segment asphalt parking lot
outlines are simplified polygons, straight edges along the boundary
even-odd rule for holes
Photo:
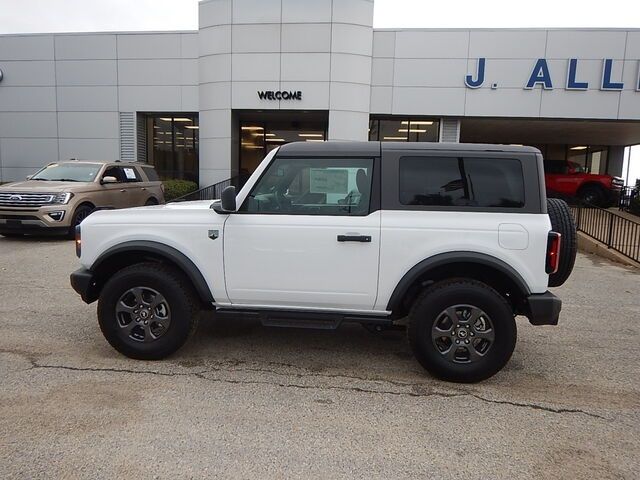
[[[638,479],[640,464],[640,273],[581,254],[571,280],[555,292],[565,301],[559,327],[531,327],[523,318],[519,323],[519,339],[514,356],[505,369],[492,379],[476,385],[447,384],[430,378],[412,358],[403,331],[372,334],[358,326],[346,326],[335,332],[266,328],[247,321],[215,322],[207,316],[192,340],[171,359],[160,362],[133,361],[118,355],[104,340],[95,321],[95,305],[85,305],[69,287],[68,274],[77,267],[72,241],[24,239],[18,241],[0,237],[0,478],[465,478],[472,479],[559,478]]]

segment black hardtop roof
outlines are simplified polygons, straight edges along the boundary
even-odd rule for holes
[[[423,151],[503,152],[536,154],[541,152],[536,148],[528,146],[493,144],[460,143],[448,142],[387,142],[371,141],[367,142],[351,141],[328,141],[324,142],[294,142],[283,145],[279,148],[277,156],[318,156],[322,155],[335,156],[341,155],[360,156],[379,156],[383,150],[416,152]]]

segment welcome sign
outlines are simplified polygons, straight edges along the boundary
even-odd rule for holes
[[[539,84],[543,89],[550,90],[554,88],[549,65],[547,59],[543,58],[538,58],[533,66],[526,83],[522,88],[531,90]],[[580,77],[579,64],[579,59],[575,58],[570,58],[567,64],[567,73],[566,82],[564,88],[568,90],[587,90],[590,84],[588,79]],[[612,78],[614,59],[608,58],[603,59],[602,70],[602,74],[598,86],[600,90],[609,91],[621,91],[624,87],[624,83],[620,80]],[[464,81],[466,87],[473,89],[482,87],[485,81],[487,69],[487,59],[483,57],[477,59],[477,64],[476,71],[465,76]],[[636,79],[635,90],[640,92],[640,67]],[[498,87],[498,83],[493,83],[491,86],[492,90]]]

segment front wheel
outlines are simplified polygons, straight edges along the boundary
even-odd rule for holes
[[[603,188],[599,187],[595,185],[587,185],[580,190],[578,194],[578,198],[583,204],[596,206],[605,208],[607,205],[606,193]]]
[[[76,227],[94,211],[94,208],[89,205],[80,205],[75,211],[73,215],[71,223],[69,229],[67,233],[67,238],[71,239],[75,238],[75,231]]]
[[[425,369],[438,378],[449,381],[466,383],[477,382],[490,377],[502,369],[509,360],[515,348],[517,333],[514,316],[511,308],[502,296],[486,284],[470,279],[456,279],[437,283],[429,288],[415,301],[410,313],[408,333],[410,344],[416,358]]]
[[[155,360],[165,358],[179,349],[196,329],[198,321],[198,302],[187,279],[178,271],[158,263],[140,263],[123,269],[111,277],[102,290],[98,305],[98,319],[101,330],[108,342],[119,352],[131,358],[147,360]]]

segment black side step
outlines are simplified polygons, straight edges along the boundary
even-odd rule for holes
[[[307,328],[312,329],[335,330],[344,322],[355,323],[372,326],[390,327],[394,324],[389,316],[377,316],[353,314],[347,314],[332,312],[317,312],[289,310],[252,309],[218,308],[214,315],[219,318],[253,318],[259,320],[264,326],[277,327]]]

